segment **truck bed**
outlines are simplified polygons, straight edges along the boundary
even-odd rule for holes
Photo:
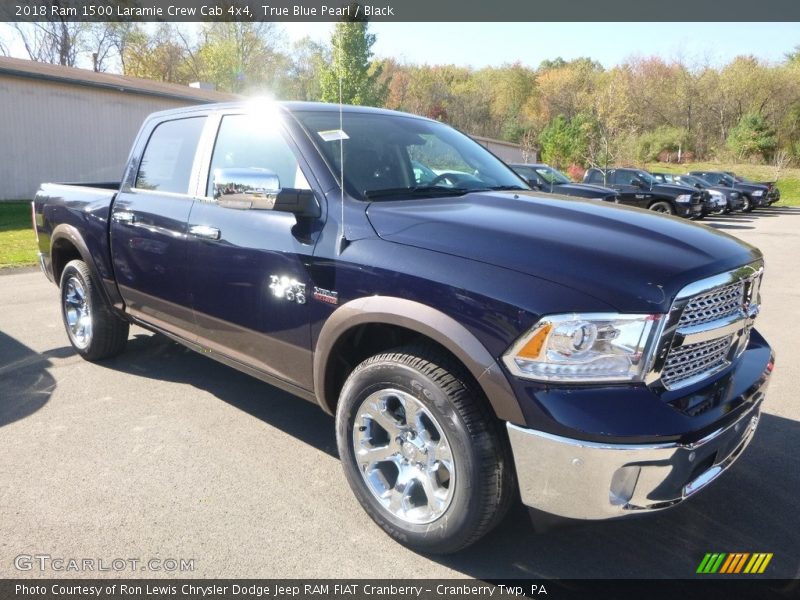
[[[43,183],[33,200],[33,216],[40,256],[40,263],[47,276],[57,283],[64,264],[53,264],[51,256],[53,246],[66,240],[84,240],[85,245],[79,249],[82,258],[106,286],[113,287],[113,274],[108,236],[108,222],[111,206],[120,186],[120,182],[82,182],[78,183]]]

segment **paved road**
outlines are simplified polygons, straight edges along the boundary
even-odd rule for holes
[[[800,257],[800,209],[773,209],[766,213],[710,220],[709,224],[763,248],[768,262],[759,327],[777,350],[778,362],[759,432],[739,466],[690,503],[646,519],[583,525],[535,533],[523,508],[518,506],[500,528],[478,545],[453,557],[431,558],[410,552],[383,535],[360,509],[344,481],[336,454],[332,419],[307,403],[142,330],[134,330],[127,353],[102,365],[85,363],[72,352],[59,320],[56,289],[37,272],[0,275],[0,577],[40,574],[16,572],[12,563],[19,554],[48,554],[54,557],[104,559],[194,559],[195,571],[184,576],[233,577],[687,577],[707,551],[759,551],[776,553],[768,572],[771,576],[800,577],[798,514],[800,491],[800,414],[795,391],[800,375],[800,291],[797,262]]]

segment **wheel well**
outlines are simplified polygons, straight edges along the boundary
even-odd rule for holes
[[[648,208],[653,206],[654,204],[661,203],[666,203],[670,205],[671,206],[675,205],[674,204],[670,199],[662,198],[657,198],[653,200],[648,204]]]
[[[76,247],[67,239],[61,238],[54,242],[51,252],[51,258],[54,281],[59,285],[62,272],[67,263],[76,259],[82,259],[82,256]]]
[[[463,367],[463,376],[468,379],[468,385],[479,392],[481,388],[461,361],[446,348],[430,338],[416,331],[400,326],[381,323],[366,323],[354,327],[345,332],[335,343],[325,366],[325,409],[335,415],[340,392],[348,376],[360,363],[372,356],[407,344],[422,342],[434,346],[457,364]]]

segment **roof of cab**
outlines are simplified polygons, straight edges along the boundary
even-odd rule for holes
[[[254,98],[246,101],[242,101],[196,105],[160,111],[152,114],[150,118],[161,118],[166,116],[187,113],[212,113],[217,111],[236,110],[244,109],[256,111],[261,107],[272,105],[288,113],[301,112],[325,112],[338,113],[340,109],[345,113],[356,113],[379,114],[390,116],[398,116],[411,117],[431,121],[428,118],[403,112],[380,108],[331,103],[293,101],[277,101]]]

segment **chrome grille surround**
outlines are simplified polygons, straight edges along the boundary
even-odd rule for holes
[[[661,334],[652,367],[645,380],[650,385],[660,386],[671,391],[697,383],[723,370],[745,350],[754,321],[759,311],[760,296],[759,292],[763,271],[763,263],[759,261],[740,268],[704,279],[688,285],[679,292],[670,310],[661,323]]]

